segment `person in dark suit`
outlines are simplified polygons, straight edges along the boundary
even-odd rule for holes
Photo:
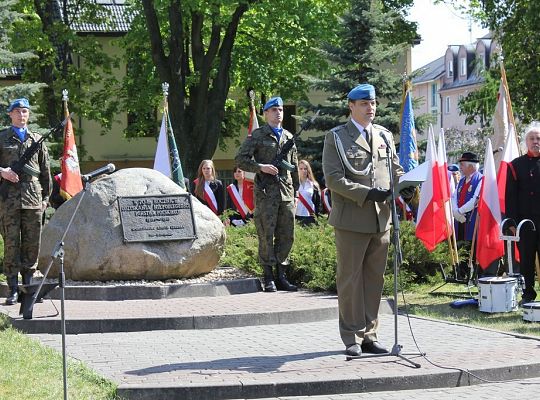
[[[540,129],[540,122],[536,121],[528,126],[525,137],[525,142],[528,150],[526,154],[511,161],[506,185],[506,217],[514,220],[517,226],[523,219],[530,219],[534,224],[537,230],[533,230],[531,224],[525,224],[520,231],[520,240],[518,244],[521,259],[518,271],[524,276],[525,286],[522,297],[521,304],[535,301],[537,293],[534,288],[535,282],[535,262],[536,256],[540,256]],[[511,228],[514,234],[516,228]]]
[[[197,199],[207,206],[218,216],[223,214],[225,203],[225,192],[222,182],[218,180],[213,161],[211,160],[202,160],[199,166],[196,179],[192,182],[191,192]]]
[[[379,307],[383,288],[384,276],[390,240],[391,200],[389,169],[387,165],[387,142],[391,147],[391,166],[396,182],[403,172],[396,154],[392,133],[383,127],[372,123],[376,111],[375,88],[369,84],[361,84],[350,91],[348,95],[350,118],[347,123],[332,129],[325,137],[322,162],[326,185],[332,193],[332,207],[328,222],[334,227],[337,256],[336,280],[338,299],[340,335],[348,355],[358,356],[364,353],[388,353],[387,349],[379,343],[377,335]],[[400,193],[404,199],[411,199],[415,188],[408,188]]]

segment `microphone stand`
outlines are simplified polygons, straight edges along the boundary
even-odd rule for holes
[[[417,355],[424,356],[424,353],[412,354],[405,354],[401,353],[402,347],[398,340],[398,283],[399,268],[402,264],[402,254],[399,235],[399,220],[396,207],[396,197],[394,191],[394,176],[391,163],[391,147],[386,137],[383,133],[380,134],[386,145],[386,163],[388,168],[391,197],[391,211],[393,230],[392,239],[392,243],[394,247],[393,272],[394,277],[393,288],[393,293],[394,299],[393,303],[394,325],[394,343],[392,349],[389,353],[375,354],[368,354],[357,356],[346,356],[347,360],[363,358],[368,358],[394,356],[399,358],[409,363],[415,368],[420,368],[421,365],[404,356],[407,355]]]
[[[65,308],[65,284],[64,261],[64,241],[77,213],[84,197],[90,186],[90,181],[87,180],[79,198],[77,204],[69,221],[62,236],[55,246],[49,263],[46,269],[37,291],[33,294],[31,303],[29,308],[31,317],[31,311],[39,296],[39,294],[51,267],[55,259],[59,259],[60,264],[59,279],[59,284],[61,295],[61,324],[62,346],[63,372],[63,382],[64,400],[68,400],[67,387],[67,369],[66,346],[66,331]]]

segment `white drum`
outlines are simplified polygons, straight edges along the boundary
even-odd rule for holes
[[[516,278],[504,277],[487,277],[478,279],[478,291],[479,289],[478,300],[479,310],[483,312],[493,313],[500,312],[507,312],[516,311],[518,307],[517,295],[518,291],[518,282]]]
[[[522,305],[523,309],[523,320],[533,322],[540,322],[540,302],[533,302],[529,303],[526,303]]]

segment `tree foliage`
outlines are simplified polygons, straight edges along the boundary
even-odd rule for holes
[[[350,7],[342,18],[339,27],[339,43],[323,43],[320,49],[321,57],[328,59],[333,67],[332,73],[323,78],[311,77],[310,81],[314,89],[324,91],[330,94],[324,104],[305,104],[306,108],[313,111],[319,108],[321,117],[316,120],[314,128],[321,131],[326,131],[342,123],[349,113],[347,102],[347,93],[359,83],[368,82],[375,86],[378,99],[383,101],[378,103],[376,122],[395,132],[399,132],[399,125],[403,76],[397,71],[406,69],[396,65],[416,36],[416,24],[407,22],[404,17],[411,2],[396,2],[376,0],[355,0],[350,2]],[[314,169],[319,172],[323,141],[322,136],[299,142],[299,146],[301,154],[312,159]]]
[[[14,49],[12,45],[12,38],[15,33],[13,28],[23,20],[24,15],[15,10],[16,0],[7,0],[0,3],[0,67],[5,73],[0,73],[0,77],[5,77],[8,75],[16,75],[20,73],[21,67],[24,63],[33,62],[37,59],[36,55],[30,51]],[[0,104],[6,107],[13,99],[21,97],[27,97],[32,101],[44,86],[41,82],[21,82],[11,86],[6,86],[0,87]],[[0,125],[6,126],[11,122],[5,112],[1,113]],[[39,115],[39,113],[35,112],[34,115]],[[2,111],[6,111],[3,106]],[[33,111],[37,111],[37,107]],[[35,129],[35,125],[31,128]]]
[[[171,120],[184,168],[191,177],[202,159],[211,158],[223,138],[235,136],[247,120],[247,100],[242,95],[249,86],[265,95],[279,94],[287,100],[305,96],[306,84],[301,78],[301,74],[325,71],[325,61],[315,57],[314,43],[318,40],[332,37],[333,29],[338,11],[338,1],[306,0],[289,1],[279,0],[272,2],[253,0],[201,1],[140,1],[134,2],[132,28],[124,42],[129,68],[124,87],[124,96],[130,113],[142,116],[127,135],[136,136],[147,131],[153,109],[159,106],[161,99],[160,83],[167,81],[170,85],[168,101]]]
[[[24,19],[19,20],[14,26],[15,35],[11,41],[13,48],[20,51],[32,49],[38,57],[31,63],[24,63],[24,81],[38,80],[45,83],[46,87],[42,91],[40,100],[45,118],[44,124],[54,126],[63,115],[61,91],[66,88],[69,92],[70,110],[83,117],[99,121],[105,130],[110,127],[120,104],[114,95],[117,82],[112,72],[114,68],[119,66],[119,58],[107,54],[96,36],[78,34],[79,28],[87,24],[98,24],[105,30],[112,26],[111,16],[107,9],[91,0],[19,0],[17,4],[17,10],[24,15]]]

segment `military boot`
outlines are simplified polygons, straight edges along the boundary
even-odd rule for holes
[[[297,291],[297,286],[294,285],[289,282],[288,281],[285,274],[285,271],[287,267],[286,265],[278,264],[277,269],[278,273],[277,275],[278,277],[276,282],[276,286],[278,290],[287,291]]]
[[[272,266],[265,266],[267,265],[263,266],[264,274],[264,291],[267,292],[275,292],[277,291],[274,279],[272,268]]]
[[[17,304],[18,296],[18,276],[16,275],[13,277],[8,277],[7,281],[9,289],[9,293],[7,298],[6,299],[5,304],[8,305],[13,305]]]

